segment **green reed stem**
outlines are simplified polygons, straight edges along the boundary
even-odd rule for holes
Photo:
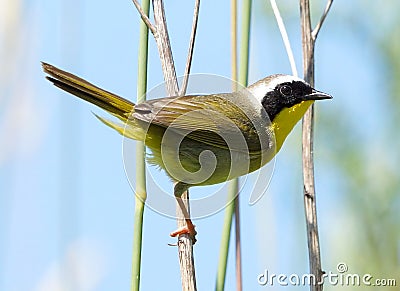
[[[141,255],[142,247],[143,216],[145,203],[147,197],[146,186],[145,150],[144,143],[138,141],[136,147],[136,179],[135,204],[134,227],[132,263],[131,291],[139,291],[140,285]],[[146,100],[147,80],[148,52],[148,27],[141,19],[140,26],[138,61],[137,95],[137,104]],[[149,15],[150,0],[142,0],[142,8],[146,15]]]
[[[231,0],[231,33],[232,39],[231,43],[232,55],[232,77],[233,81],[239,81],[240,86],[247,86],[248,78],[249,49],[250,27],[251,12],[252,0],[243,0],[242,15],[240,57],[240,67],[239,76],[237,76],[237,0]],[[235,206],[238,202],[238,198],[239,182],[237,178],[228,183],[228,201],[235,200],[227,206],[225,212],[224,226],[222,234],[219,262],[217,271],[216,290],[221,291],[225,289],[225,282],[229,247],[232,222],[235,211]],[[242,286],[241,280],[240,247],[240,233],[238,230],[236,233],[236,256],[237,254],[236,262],[237,290],[241,290]],[[237,215],[236,223],[239,224],[239,213],[237,209],[236,217]],[[235,84],[233,90],[237,89]],[[237,229],[240,230],[239,225],[237,225]]]

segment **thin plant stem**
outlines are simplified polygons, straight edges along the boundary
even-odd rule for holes
[[[194,48],[195,39],[196,35],[198,20],[200,4],[200,0],[195,0],[195,3],[193,17],[192,29],[189,46],[188,54],[182,84],[180,89],[179,96],[181,96],[185,95],[187,88],[190,73],[191,67]]]
[[[312,37],[314,41],[315,41],[324,22],[328,14],[333,3],[333,0],[328,0],[327,3],[326,7],[321,17],[319,22],[318,22],[316,26],[313,30],[312,33]]]
[[[304,191],[304,199],[306,222],[308,242],[310,269],[311,273],[315,276],[317,282],[320,282],[323,274],[321,263],[317,219],[315,188],[313,154],[313,134],[314,106],[312,105],[306,113],[303,119],[303,169]],[[313,86],[314,84],[314,47],[316,38],[329,11],[332,4],[333,0],[329,0],[321,18],[314,30],[311,30],[311,24],[309,0],[300,0],[300,6],[303,52],[304,79]],[[293,75],[297,76],[297,71],[292,51],[285,27],[277,5],[275,0],[270,0],[285,46],[291,66]],[[323,289],[323,284],[310,284],[310,290],[315,291],[319,291]]]
[[[166,21],[163,0],[152,0],[154,16],[154,21],[156,32],[154,35],[158,49],[167,91],[169,96],[177,96],[179,93],[179,88],[177,80],[175,67],[172,54]],[[178,252],[181,276],[182,284],[182,290],[197,290],[196,284],[193,249],[193,242],[188,234],[183,234],[178,236]],[[189,195],[189,191],[185,191],[181,196],[181,201],[184,203],[186,210],[181,208],[181,206],[177,204],[177,219],[178,227],[186,226],[186,218],[183,212],[190,214]],[[190,63],[192,58],[187,58]],[[191,45],[194,45],[194,39],[193,41]]]
[[[219,261],[217,273],[216,284],[215,291],[223,291],[225,288],[225,283],[227,266],[229,247],[230,241],[231,227],[235,208],[234,204],[235,204],[234,200],[230,199],[231,202],[227,205],[225,211],[225,215],[220,248]],[[235,187],[239,184],[235,183],[228,183],[228,196],[232,193],[237,193],[237,189]],[[230,189],[233,187],[234,189]]]
[[[308,243],[309,257],[310,273],[314,275],[317,282],[321,282],[321,284],[310,284],[310,291],[323,291],[322,277],[323,275],[321,260],[317,218],[315,182],[314,170],[313,149],[314,115],[314,104],[307,111],[304,116],[302,125],[303,131],[302,139],[303,161],[303,179],[304,183],[303,190],[306,223]],[[303,54],[303,58],[304,80],[314,86],[314,51],[316,39],[333,1],[329,0],[326,8],[319,22],[313,31],[311,27],[310,5],[309,0],[300,0],[300,11]]]
[[[162,0],[152,0],[153,8],[154,19],[154,23],[156,30],[154,36],[157,46],[160,58],[166,89],[168,96],[177,96],[179,93],[179,89],[173,57],[170,42],[167,26],[165,14],[164,5]]]
[[[235,261],[236,283],[236,290],[241,291],[243,287],[242,278],[242,263],[241,256],[242,258],[241,251],[241,242],[240,221],[240,209],[239,196],[238,194],[235,198],[234,203],[235,209],[234,213],[235,221]],[[240,183],[234,183],[234,186],[238,187]],[[238,193],[238,189],[236,189],[236,193]]]
[[[250,41],[251,15],[252,4],[252,0],[244,0],[242,9],[241,38],[241,42],[239,61],[240,62],[239,69],[238,81],[241,86],[247,86],[248,84],[249,61]],[[241,245],[240,222],[239,194],[239,179],[236,179],[231,182],[234,184],[232,187],[235,191],[236,195],[235,200],[235,246],[236,262],[235,266],[236,274],[236,290],[241,291],[242,289],[242,276],[241,253]]]
[[[231,0],[231,52],[232,50],[231,57],[231,77],[233,81],[232,88],[233,92],[237,90],[238,68],[237,60],[238,56],[237,43],[237,0]]]
[[[271,5],[280,31],[281,35],[288,57],[292,72],[293,75],[297,77],[298,73],[296,65],[294,58],[294,55],[291,47],[289,38],[282,18],[278,7],[275,0],[270,0]]]
[[[249,54],[250,48],[249,50],[250,44],[249,42],[250,38],[251,14],[252,0],[244,0],[243,5],[241,11],[242,11],[242,15],[241,34],[239,64],[239,72],[238,81],[241,86],[247,86],[248,82],[249,62]]]
[[[215,290],[220,291],[224,290],[225,286],[225,282],[227,266],[229,248],[231,231],[232,223],[233,218],[235,209],[235,196],[238,191],[237,189],[238,183],[228,183],[228,193],[227,200],[231,202],[226,206],[225,213],[224,224],[221,241],[218,267],[217,271],[216,286]],[[231,0],[231,65],[232,90],[235,91],[237,90],[237,0]]]
[[[229,248],[232,222],[235,210],[235,196],[238,191],[237,187],[239,183],[228,183],[228,192],[227,201],[230,201],[226,207],[225,212],[224,222],[221,241],[219,259],[217,272],[216,285],[215,290],[220,291],[224,290],[225,286],[225,282],[227,266]],[[235,91],[237,90],[237,0],[231,0],[231,66],[232,90]]]
[[[156,29],[154,25],[150,21],[148,12],[147,12],[142,8],[137,0],[132,0],[132,1],[139,13],[144,23],[145,23],[152,33],[153,35],[156,33]]]
[[[241,244],[240,233],[240,216],[238,195],[239,185],[238,179],[233,180],[228,182],[228,201],[233,201],[227,205],[225,212],[224,227],[223,227],[218,268],[217,273],[216,290],[220,291],[225,289],[226,272],[231,230],[233,217],[235,217],[235,248],[236,262],[235,266],[236,272],[236,287],[238,291],[242,290]],[[238,83],[242,86],[246,86],[248,82],[249,45],[252,0],[246,0],[243,2],[242,13],[242,23],[241,27],[242,31],[241,37],[240,58],[240,69],[238,77],[237,62],[237,0],[231,0],[231,46],[232,54],[231,58],[233,86],[233,91],[237,90],[236,80],[240,79]]]
[[[134,228],[133,248],[132,257],[131,291],[138,291],[140,287],[141,253],[142,249],[143,216],[145,203],[147,197],[146,186],[145,150],[144,142],[138,141],[136,147],[136,180],[135,203]],[[148,52],[148,27],[144,21],[141,21],[140,24],[138,62],[137,98],[137,103],[140,103],[146,100],[147,78]],[[142,0],[142,10],[144,14],[148,16],[149,14],[150,0]]]

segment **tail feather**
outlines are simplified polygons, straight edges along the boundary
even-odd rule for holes
[[[134,109],[135,104],[119,96],[98,87],[72,74],[57,68],[49,64],[42,62],[43,71],[51,76],[45,77],[56,86],[62,89],[105,110],[123,121],[127,120]]]
[[[138,126],[136,126],[135,121],[136,120],[131,120],[127,121],[129,126],[127,126],[126,127],[127,123],[124,124],[112,121],[108,119],[101,117],[96,114],[94,114],[102,123],[110,127],[115,130],[122,135],[128,138],[141,141],[145,141],[146,132],[145,131],[142,127]]]

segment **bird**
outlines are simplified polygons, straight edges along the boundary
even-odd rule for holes
[[[286,138],[314,101],[333,98],[329,94],[316,90],[305,81],[295,76],[280,74],[270,75],[245,88],[229,93],[220,93],[204,95],[199,94],[158,98],[137,104],[108,91],[104,90],[81,78],[42,61],[42,68],[47,75],[46,78],[59,88],[99,107],[118,119],[118,122],[95,115],[102,122],[128,138],[141,141],[151,150],[147,157],[147,162],[164,170],[174,183],[174,194],[183,212],[187,225],[171,233],[173,237],[187,233],[195,240],[196,230],[180,198],[184,192],[193,186],[203,186],[221,183],[250,173],[264,166],[279,152]]]

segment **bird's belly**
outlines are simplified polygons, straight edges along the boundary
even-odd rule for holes
[[[209,185],[215,184],[227,181],[254,171],[266,164],[271,159],[264,153],[258,153],[250,152],[246,149],[240,150],[229,150],[226,148],[210,145],[188,138],[183,138],[178,135],[172,139],[160,142],[160,147],[152,148],[152,156],[149,161],[163,168],[166,172],[173,180],[185,183],[192,186]]]

